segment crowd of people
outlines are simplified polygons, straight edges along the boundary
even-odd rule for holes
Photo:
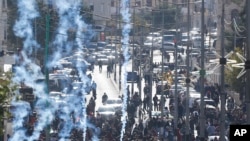
[[[128,85],[127,91],[127,106],[126,108],[127,114],[125,127],[123,127],[123,123],[121,115],[121,111],[117,111],[115,115],[108,118],[102,116],[95,111],[96,103],[96,89],[99,87],[95,84],[92,88],[92,98],[87,102],[88,104],[86,108],[87,116],[87,120],[89,124],[94,125],[87,128],[86,133],[85,133],[80,129],[74,128],[71,132],[71,140],[82,140],[84,135],[87,141],[94,140],[95,138],[104,141],[115,141],[120,140],[122,134],[124,141],[140,140],[145,141],[156,141],[160,140],[165,141],[199,141],[200,133],[200,106],[198,101],[194,101],[191,107],[186,107],[185,91],[178,91],[177,107],[174,106],[174,96],[173,92],[169,91],[165,93],[163,99],[158,98],[156,94],[150,98],[150,87],[146,76],[144,82],[146,82],[142,92],[143,98],[140,97],[138,92],[131,93]],[[209,136],[215,135],[219,135],[220,131],[220,122],[219,120],[221,115],[219,106],[220,102],[220,89],[218,84],[210,84],[208,81],[205,85],[205,97],[214,101],[214,108],[206,107],[205,114],[206,119],[205,130],[205,137],[207,141]],[[228,95],[227,96],[226,125],[225,123],[226,131],[224,131],[228,137],[229,127],[230,124],[242,124],[246,122],[246,110],[244,105],[239,106],[235,105],[234,99]],[[167,116],[162,117],[160,116],[150,116],[152,111],[160,111],[162,106],[168,111],[170,115],[174,115],[174,108],[178,108],[178,116],[177,125],[175,126],[174,119]],[[189,133],[186,133],[186,126],[185,115],[186,108],[190,108],[190,117],[189,122],[190,128]],[[200,90],[200,81],[192,82],[194,88],[198,93]],[[108,98],[108,94],[104,93],[102,97],[103,104]],[[102,65],[98,64],[100,73],[102,70]],[[178,73],[185,75],[186,71],[183,70]],[[162,64],[154,64],[154,67],[159,67],[157,66]],[[216,137],[213,141],[220,140]],[[168,106],[166,103],[167,99],[169,101]],[[188,134],[188,139],[184,136]],[[123,101],[124,96],[120,97]]]

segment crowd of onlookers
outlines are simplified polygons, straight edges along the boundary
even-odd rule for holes
[[[88,124],[94,125],[88,127],[85,135],[82,130],[75,128],[71,131],[71,140],[82,140],[84,135],[87,141],[98,139],[102,141],[115,141],[120,140],[123,131],[123,140],[126,141],[138,140],[147,141],[154,141],[158,140],[167,141],[181,141],[185,140],[186,130],[185,112],[186,108],[190,108],[190,121],[189,119],[190,131],[188,141],[199,141],[200,121],[199,122],[200,114],[200,105],[196,100],[191,107],[186,107],[186,102],[184,92],[179,91],[178,94],[177,106],[178,110],[178,118],[176,128],[174,130],[174,120],[168,116],[164,116],[163,120],[160,116],[154,116],[150,118],[150,109],[153,111],[160,111],[162,106],[169,114],[174,115],[174,100],[173,93],[170,91],[164,93],[163,101],[154,95],[152,95],[152,103],[150,101],[150,88],[148,82],[143,89],[143,93],[144,97],[141,99],[138,92],[130,93],[129,88],[127,88],[128,104],[126,108],[127,112],[126,123],[125,129],[122,130],[121,112],[117,112],[114,116],[107,118],[102,116],[95,112],[96,100],[96,94],[95,90],[92,90],[93,97],[89,100],[86,108]],[[205,109],[206,124],[205,125],[205,137],[207,138],[212,135],[219,135],[220,129],[220,96],[220,89],[218,85],[206,83],[205,86],[205,97],[214,101],[214,108],[209,108]],[[232,124],[244,124],[246,121],[246,112],[244,104],[240,106],[235,105],[234,99],[227,95],[226,122],[225,126],[226,130],[225,132],[228,137],[229,125]],[[200,91],[199,81],[191,83],[196,91]],[[178,72],[185,75],[186,71],[183,70]],[[168,99],[169,101],[168,105],[165,104]],[[53,135],[56,137],[59,135],[55,134]],[[154,67],[158,67],[156,63]],[[120,99],[124,99],[123,95]],[[96,89],[99,86],[95,86]],[[152,105],[152,109],[149,107]]]

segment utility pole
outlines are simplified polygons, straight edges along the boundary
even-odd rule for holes
[[[34,32],[35,39],[37,42],[37,19],[35,19],[34,24],[35,27]],[[34,57],[36,63],[37,57],[37,49],[38,51],[37,47],[34,51]]]
[[[48,3],[46,15],[46,32],[45,36],[46,34],[45,43],[45,56],[44,60],[45,76],[46,89],[46,93],[49,94],[49,72],[47,64],[48,64],[48,60],[49,44],[49,40],[50,24],[50,10],[49,3]],[[46,138],[45,136],[46,140],[45,138],[46,141],[50,141],[50,135],[49,133],[50,129],[50,125],[46,125],[45,134]],[[47,102],[46,108],[50,108],[48,107],[49,105]]]
[[[150,50],[150,63],[149,76],[150,76],[149,80],[150,78],[149,83],[150,90],[149,94],[150,100],[149,106],[151,107],[149,107],[150,111],[149,115],[151,119],[152,113],[152,102],[153,92],[152,88],[153,84],[153,37],[154,39],[153,34],[152,36],[152,42]],[[153,31],[154,20],[154,16],[153,12],[154,12],[152,9],[152,21],[151,28],[150,27],[151,34]]]
[[[132,73],[133,75],[131,76],[134,76],[134,64],[135,60],[134,62],[135,57],[133,56],[135,56],[134,51],[135,53],[134,44],[135,40],[134,42],[135,27],[135,4],[133,7],[133,37],[132,52]],[[134,93],[134,77],[132,77],[132,89],[131,87],[132,91],[131,89],[131,95],[135,94]]]
[[[165,52],[163,42],[163,38],[161,44],[162,42],[162,56],[161,56],[162,58],[161,63],[162,61],[161,68],[161,74],[162,78],[161,83],[161,117],[163,120],[164,114],[164,112],[163,114],[164,110],[164,105],[162,104],[164,100],[163,98],[164,92],[164,84],[163,82],[164,78],[163,80],[164,72],[164,54]],[[164,19],[165,15],[165,12],[163,8],[162,15],[163,15],[162,20],[162,35],[164,32],[164,23],[165,17]]]
[[[202,0],[202,4],[201,17],[201,62],[200,79],[200,88],[201,92],[200,109],[200,141],[205,141],[205,112],[204,114],[205,106],[204,99],[205,91],[204,87],[205,75],[206,71],[205,73],[205,66],[204,61],[205,63],[204,51],[205,53],[204,44],[204,0]]]
[[[247,55],[246,58],[247,61],[245,63],[246,74],[247,78],[246,82],[249,82],[250,80],[250,69],[249,71],[250,67],[250,27],[248,26],[247,27],[247,40],[246,55]],[[250,87],[247,87],[246,89],[246,93],[245,97],[246,101],[244,102],[246,102],[247,116],[247,123],[249,126],[250,122]],[[247,9],[246,7],[247,11],[247,25],[248,25],[250,24],[250,1],[248,0],[247,1]]]
[[[176,16],[175,14],[176,18],[175,16],[176,20],[176,27],[175,42],[175,49],[174,54],[175,58],[174,56],[175,60],[175,82],[174,80],[175,84],[174,100],[174,130],[177,131],[177,126],[179,117],[178,116],[178,99],[177,94],[178,96],[177,85],[177,77],[178,73],[177,72],[178,62],[177,57],[178,59],[177,54],[177,34],[179,26],[178,23],[179,25],[178,16],[179,16],[178,13],[178,3],[176,6]],[[175,133],[175,138],[177,135],[175,131]]]
[[[233,22],[234,32],[234,44],[233,48],[235,51],[236,47],[236,31],[235,18],[233,18]]]
[[[116,78],[117,74],[116,70],[117,71],[116,67],[117,69],[116,65],[117,67],[117,63],[119,63],[119,61],[117,61],[117,39],[118,31],[117,27],[118,23],[118,8],[116,7],[118,7],[117,3],[115,3],[116,9],[116,15],[115,20],[116,18],[115,23],[115,28],[116,30],[115,35],[116,33],[115,38],[115,57],[114,64],[115,62],[114,67],[115,67],[114,76],[114,81],[117,83],[116,79],[117,80]],[[112,42],[111,43],[112,45]]]
[[[122,60],[121,56],[122,52],[121,54],[121,49],[120,47],[120,52],[119,67],[119,91],[121,91],[121,71],[122,67],[121,69],[122,65],[121,58]],[[119,8],[118,7],[119,19],[118,17],[119,23],[119,28],[118,26],[119,32],[119,42],[121,45],[121,35],[120,31],[121,27],[120,12],[120,0],[118,0],[118,4]]]
[[[190,77],[190,55],[189,57],[190,51],[190,0],[186,1],[188,2],[188,19],[187,17],[188,24],[187,22],[188,26],[187,28],[188,32],[188,40],[186,56],[187,60],[186,62],[187,64],[186,84],[187,88],[186,95],[186,122],[185,120],[186,124],[186,126],[185,130],[186,128],[185,134],[186,132],[185,141],[189,141],[190,137],[190,128],[189,121],[190,117],[189,102],[189,93]]]
[[[224,72],[225,66],[224,66],[226,63],[226,58],[224,58],[224,18],[225,8],[225,4],[224,0],[222,2],[222,7],[221,24],[221,53],[220,53],[222,58],[220,58],[221,72],[221,81],[220,92],[221,102],[221,106],[220,123],[220,141],[224,141],[225,139],[225,116],[226,112],[225,110],[226,98],[226,94],[224,88]]]
[[[142,48],[144,40],[143,38],[144,36],[144,29],[143,28],[145,27],[141,26],[140,31],[141,29],[141,42],[139,50],[139,56],[140,54],[139,63],[139,83],[138,81],[139,85],[138,83],[139,87],[139,96],[141,100],[142,98],[142,89],[141,86],[142,88],[141,82],[141,78],[142,70],[141,66],[142,60],[142,55],[141,51],[142,53]]]

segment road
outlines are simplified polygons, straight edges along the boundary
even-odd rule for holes
[[[97,85],[96,94],[97,92],[96,107],[96,111],[100,106],[104,105],[102,103],[102,97],[105,92],[108,96],[108,97],[117,98],[119,95],[119,88],[116,86],[115,86],[111,77],[109,78],[107,78],[107,67],[105,64],[102,68],[102,72],[100,74],[98,66],[95,66],[94,72],[92,74],[91,72],[93,81],[95,81]],[[86,96],[87,98],[87,100],[91,98],[92,94]],[[109,75],[114,75],[113,73]],[[88,73],[90,73],[89,71]]]
[[[119,92],[119,88],[118,81],[116,83],[114,80],[114,73],[112,73],[110,78],[107,78],[107,66],[105,65],[104,64],[102,72],[100,74],[98,66],[95,66],[94,72],[92,72],[88,71],[87,74],[90,73],[92,74],[92,79],[96,82],[97,86],[97,91],[96,108],[95,112],[97,110],[99,106],[102,106],[102,95],[106,92],[109,98],[110,97],[115,98],[119,96],[121,92]],[[155,50],[154,53],[154,57],[153,62],[161,62],[162,58],[161,57],[161,53],[159,50]],[[5,121],[5,131],[6,129],[5,139],[6,141],[6,137],[7,133],[10,134],[11,134],[11,122],[9,122]],[[153,97],[156,92],[156,85],[155,82],[152,86],[152,95]],[[136,83],[134,83],[134,91],[138,93],[139,89]],[[130,70],[132,66],[132,61],[130,60],[127,67],[128,67],[128,70]],[[119,77],[119,68],[117,64],[117,70],[116,68],[117,74],[117,81]],[[86,98],[88,102],[92,95],[92,93],[88,95],[86,95]],[[142,91],[143,89],[145,85],[145,82],[142,78]],[[173,56],[171,56],[170,61],[171,62],[173,62]],[[141,97],[142,101],[144,97],[143,91]],[[168,106],[169,100],[167,100],[166,105],[167,106]],[[130,83],[127,84],[131,86],[129,87],[132,88]],[[137,122],[140,120],[136,119]]]

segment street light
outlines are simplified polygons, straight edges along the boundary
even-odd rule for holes
[[[205,93],[204,86],[205,68],[204,70],[205,66],[204,61],[205,61],[204,52],[205,51],[204,46],[204,0],[202,0],[202,4],[201,21],[201,62],[200,79],[201,93],[200,110],[200,141],[204,141],[205,139],[205,115],[204,110],[205,110],[204,106],[205,108],[204,97]]]
[[[246,52],[247,52],[246,56],[247,54],[246,60],[247,58],[245,65],[247,80],[248,82],[250,79],[250,60],[249,62],[250,58],[250,27],[248,26],[247,27],[247,47]],[[250,124],[250,94],[249,96],[250,91],[250,87],[247,87],[246,92],[247,92],[246,96],[246,100],[247,116],[247,124]],[[247,25],[248,25],[250,24],[250,3],[248,0],[247,2]]]
[[[133,75],[131,76],[134,76],[134,58],[135,54],[134,53],[135,49],[133,48],[135,48],[134,43],[135,45],[134,33],[135,35],[135,7],[137,7],[136,2],[135,5],[133,7],[133,24],[134,22],[133,27],[133,37],[132,52],[132,71]],[[134,93],[134,79],[136,78],[132,77],[132,86],[131,90],[132,88],[131,92],[132,96]]]

